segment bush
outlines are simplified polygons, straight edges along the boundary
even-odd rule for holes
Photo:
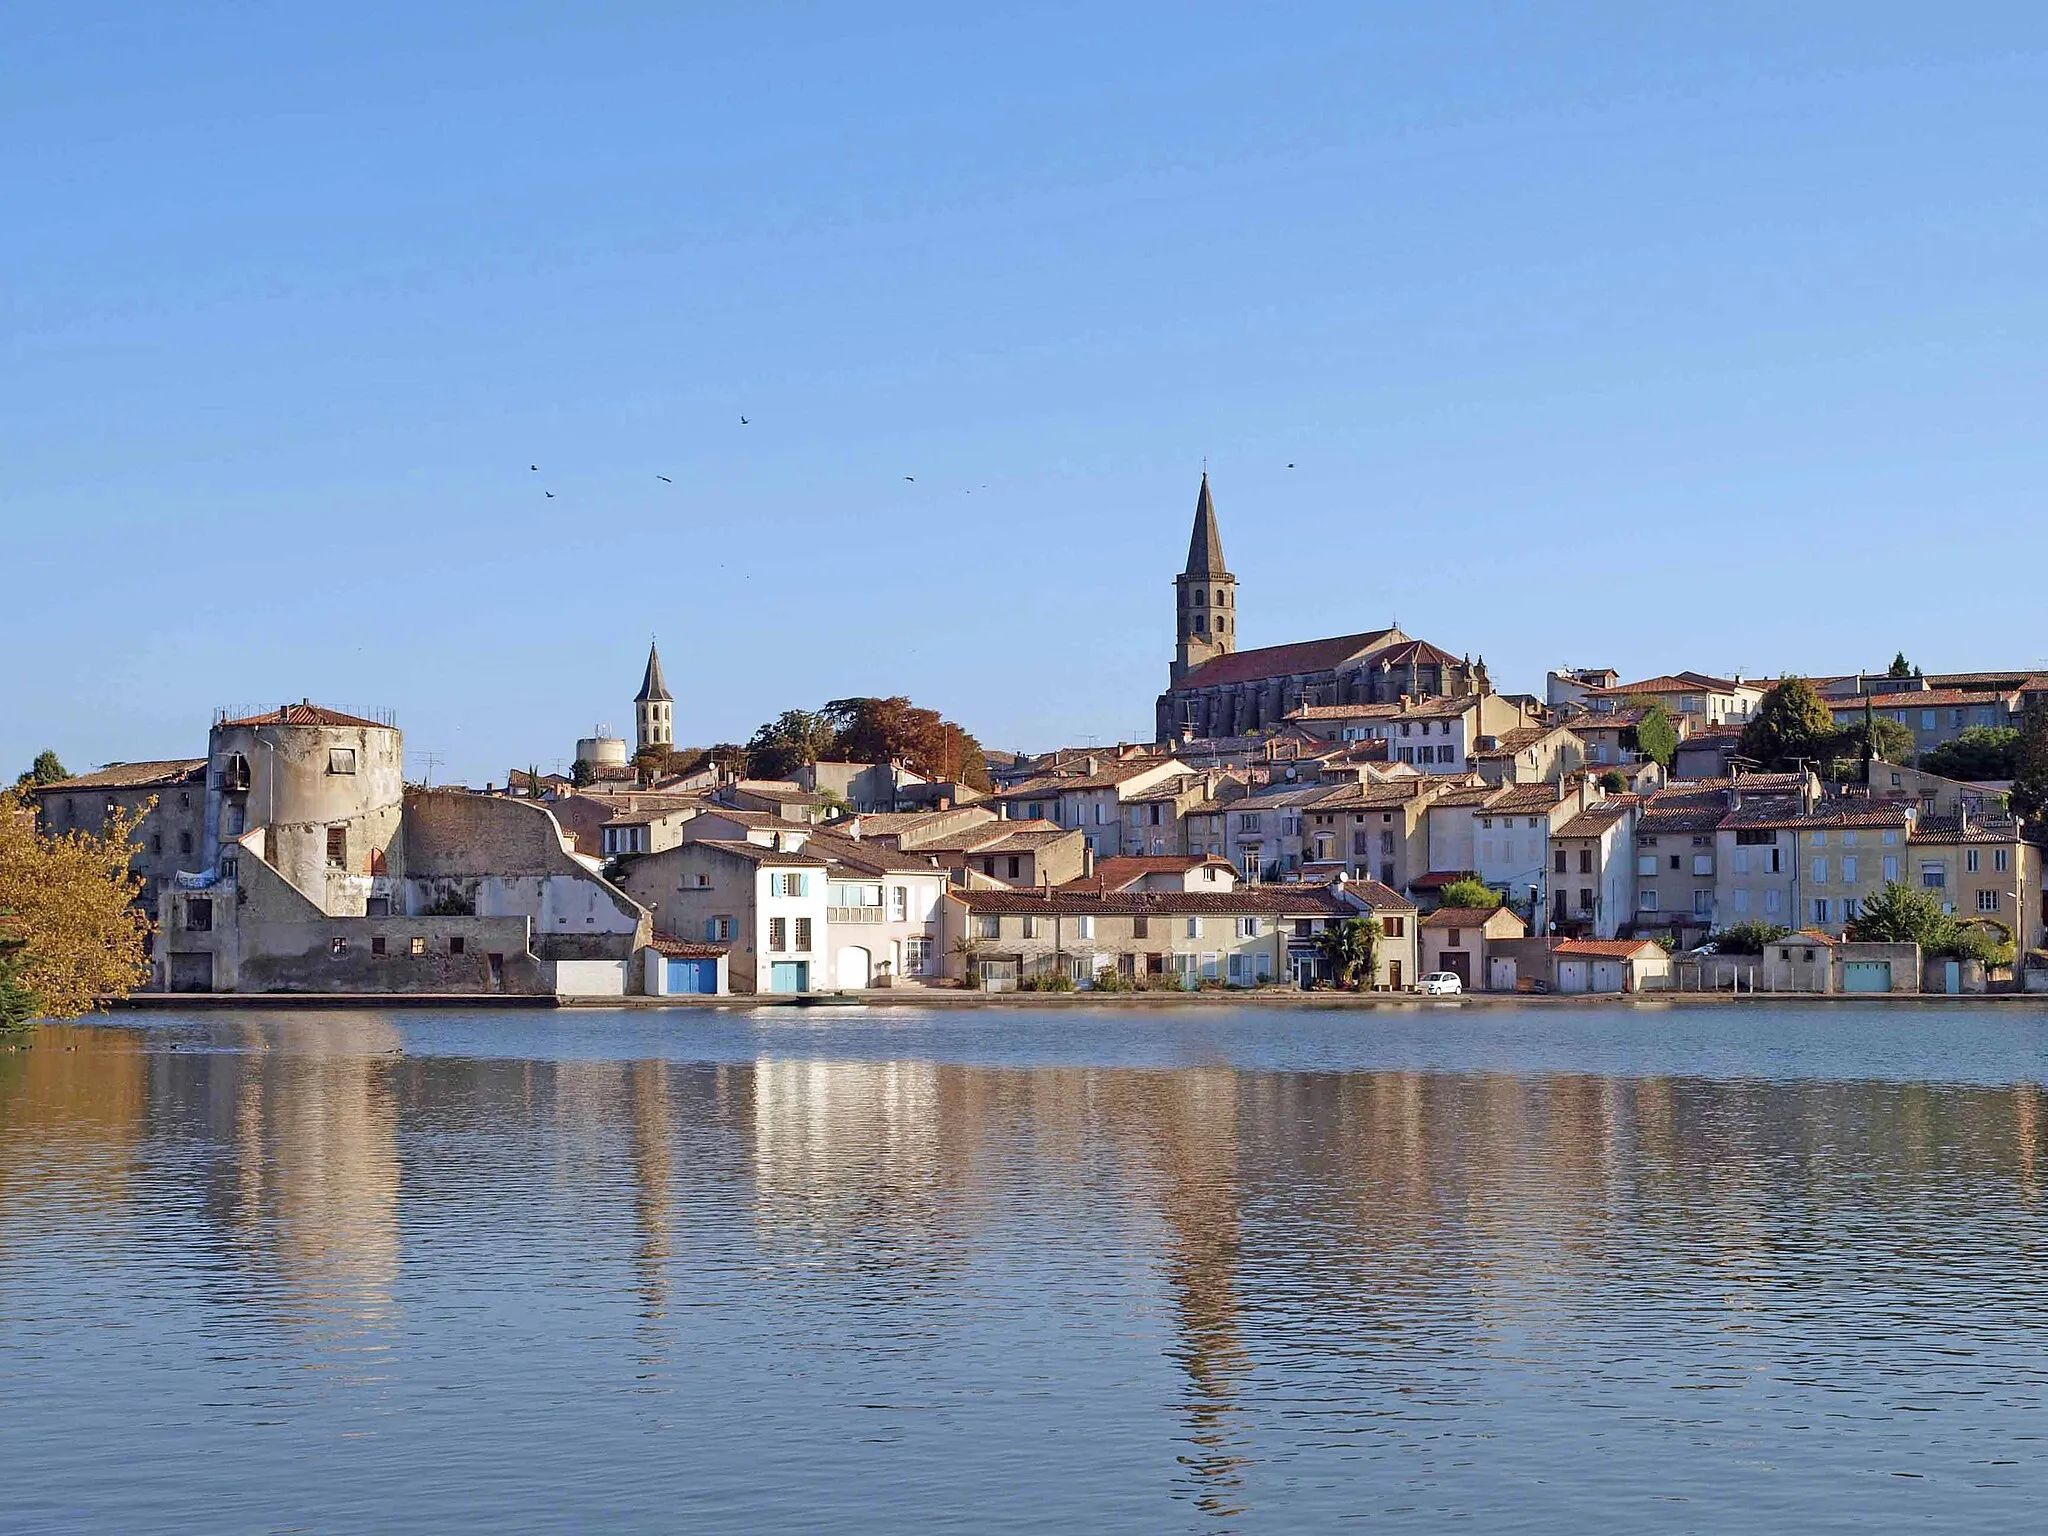
[[[1063,971],[1048,971],[1024,977],[1019,981],[1018,990],[1026,992],[1053,993],[1070,993],[1076,991],[1076,984],[1071,976]]]
[[[1506,901],[1506,893],[1489,887],[1477,879],[1461,879],[1445,887],[1440,895],[1444,907],[1488,910],[1502,906]]]
[[[1733,925],[1710,935],[1709,941],[1715,945],[1718,953],[1729,955],[1760,956],[1767,944],[1787,936],[1790,929],[1756,920],[1751,920]]]

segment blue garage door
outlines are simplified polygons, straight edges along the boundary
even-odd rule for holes
[[[778,993],[798,993],[808,990],[808,962],[773,962],[771,970],[771,991]]]
[[[1891,963],[1882,961],[1848,961],[1843,965],[1844,991],[1854,993],[1889,993],[1892,985]]]
[[[671,995],[694,994],[715,994],[717,961],[709,959],[670,959],[667,963],[667,992]]]

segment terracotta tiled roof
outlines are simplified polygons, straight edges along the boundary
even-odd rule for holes
[[[1562,826],[1552,829],[1551,836],[1561,838],[1595,838],[1625,818],[1634,805],[1630,801],[1608,801],[1591,806],[1575,815]]]
[[[1682,782],[1678,785],[1656,791],[1645,803],[1636,828],[1637,836],[1658,836],[1712,831],[1718,827],[1729,806],[1730,795],[1726,788]]]
[[[2021,837],[2019,824],[2009,818],[1972,818],[1966,831],[1959,818],[1923,816],[1916,823],[1908,841],[1914,845],[2007,844],[2019,841]]]
[[[682,848],[702,847],[715,849],[757,864],[770,864],[778,866],[823,868],[829,861],[806,850],[788,851],[778,850],[755,843],[736,840],[704,839],[696,842],[681,844]]]
[[[1494,747],[1473,749],[1468,755],[1476,759],[1488,759],[1513,755],[1540,742],[1549,736],[1568,727],[1539,725],[1514,729],[1497,734]]]
[[[1038,890],[954,889],[948,894],[970,911],[981,914],[1147,916],[1312,916],[1333,917],[1358,915],[1354,908],[1325,884],[1270,883],[1240,887],[1229,893],[1082,891],[1069,886]],[[1394,897],[1393,905],[1408,906]]]
[[[1484,806],[1502,792],[1502,786],[1481,784],[1477,785],[1457,785],[1438,794],[1430,801],[1431,810],[1446,808],[1468,808]]]
[[[1211,866],[1237,873],[1235,866],[1221,857],[1206,855],[1159,855],[1155,856],[1116,856],[1103,859],[1097,864],[1094,873],[1063,884],[1062,889],[1097,888],[1115,891],[1154,874],[1183,874]]]
[[[730,945],[724,945],[685,941],[656,932],[650,939],[650,947],[665,957],[705,959],[722,957],[730,953]]]
[[[1487,809],[1496,813],[1521,815],[1546,813],[1556,810],[1562,803],[1556,786],[1546,783],[1504,786],[1500,797],[1489,804]]]
[[[1215,658],[1191,670],[1177,686],[1175,691],[1225,685],[1336,670],[1341,664],[1382,647],[1393,629],[1242,651]]]
[[[114,789],[144,788],[202,782],[205,776],[206,759],[185,759],[110,764],[96,771],[46,785],[30,785],[34,793],[44,794]]]
[[[1518,913],[1508,908],[1446,908],[1440,908],[1422,919],[1423,926],[1437,928],[1481,927],[1504,912],[1526,928]]]
[[[1833,713],[1840,715],[1860,712],[1866,703],[1875,710],[1982,706],[2016,702],[2008,695],[2000,692],[1974,691],[1950,688],[1931,688],[1894,693],[1828,700],[1827,705]]]
[[[1411,890],[1437,890],[1459,881],[1478,878],[1476,871],[1461,870],[1457,871],[1432,871],[1419,876],[1409,882]]]
[[[1714,677],[1694,672],[1683,672],[1678,674],[1662,675],[1637,682],[1587,690],[1587,697],[1625,697],[1639,694],[1645,695],[1729,692],[1741,687],[1763,692],[1761,685]]]
[[[1553,948],[1553,954],[1570,957],[1613,958],[1628,958],[1644,950],[1655,950],[1660,947],[1650,940],[1613,940],[1609,941],[1568,939],[1557,942]]]
[[[303,702],[284,706],[278,710],[238,719],[220,722],[227,727],[256,727],[281,724],[293,726],[330,726],[381,729],[393,729],[382,722],[353,716]]]
[[[898,873],[942,874],[929,857],[916,852],[906,853],[887,845],[843,836],[825,831],[814,830],[805,843],[805,851],[816,853],[836,863],[843,863],[852,868],[875,874]]]
[[[1771,796],[1744,800],[1743,804],[1728,811],[1719,825],[1725,829],[1814,828],[1903,828],[1910,824],[1914,812],[1906,802],[1842,797],[1822,800],[1808,811],[1796,797]]]
[[[1301,705],[1285,716],[1288,721],[1329,721],[1352,720],[1397,721],[1432,720],[1457,718],[1477,708],[1478,698],[1469,696],[1460,698],[1414,698],[1405,705],[1397,702],[1318,705]]]

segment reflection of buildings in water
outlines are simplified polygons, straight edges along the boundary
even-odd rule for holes
[[[2015,1123],[2015,1147],[2018,1180],[2022,1197],[2029,1205],[2038,1202],[2039,1195],[2036,1173],[2038,1142],[2038,1114],[2040,1091],[2034,1084],[2020,1083],[2013,1088]]]
[[[673,1157],[668,1068],[666,1062],[644,1060],[631,1063],[626,1069],[631,1100],[631,1159],[634,1209],[638,1236],[633,1262],[638,1284],[643,1318],[651,1322],[664,1317],[669,1293],[670,1223]]]
[[[1175,1072],[1113,1073],[1104,1090],[1112,1123],[1133,1162],[1143,1168],[1169,1235],[1163,1275],[1174,1300],[1179,1337],[1170,1355],[1187,1377],[1189,1394],[1184,1407],[1190,1451],[1182,1456],[1197,1507],[1212,1515],[1239,1514],[1247,1436],[1237,1423],[1238,1399],[1252,1364],[1241,1337],[1238,1271],[1241,1257],[1238,1125],[1240,1078],[1232,1069],[1183,1069]]]
[[[0,1244],[6,1244],[9,1227],[34,1216],[45,1197],[61,1201],[67,1209],[112,1210],[127,1206],[134,1194],[135,1154],[146,1130],[148,1060],[140,1032],[110,1027],[43,1025],[30,1048],[0,1054]]]
[[[288,1321],[345,1337],[365,1333],[389,1317],[400,1264],[399,1206],[401,1180],[394,1073],[401,1071],[398,1032],[389,1020],[374,1014],[323,1013],[317,1050],[295,1029],[287,1052],[269,1029],[252,1022],[244,1031],[251,1054],[236,1059],[233,1129],[238,1199],[230,1224],[240,1249],[257,1268],[268,1271]]]
[[[857,1239],[868,1245],[890,1234],[923,1233],[930,1237],[948,1221],[941,1197],[947,1184],[963,1176],[958,1159],[947,1159],[940,1124],[939,1068],[928,1062],[880,1062],[761,1059],[753,1069],[753,1155],[756,1222],[765,1233],[811,1240]],[[972,1160],[963,1144],[954,1150]]]

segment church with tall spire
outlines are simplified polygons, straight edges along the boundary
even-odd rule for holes
[[[1240,651],[1237,580],[1225,563],[1219,521],[1207,471],[1203,471],[1184,570],[1176,576],[1176,644],[1167,691],[1156,700],[1157,740],[1244,736],[1275,729],[1292,711],[1307,706],[1397,703],[1403,698],[1462,697],[1490,692],[1483,657],[1476,663],[1404,634],[1397,626],[1324,639]]]
[[[635,697],[636,752],[645,751],[651,747],[673,748],[673,699],[666,687],[657,647],[652,641],[641,687]]]

